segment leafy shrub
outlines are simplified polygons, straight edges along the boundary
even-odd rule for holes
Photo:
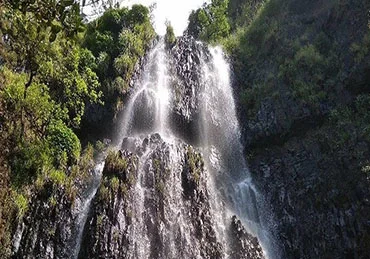
[[[52,153],[55,159],[55,163],[58,165],[63,157],[64,151],[67,155],[69,163],[76,162],[80,156],[81,149],[81,145],[79,140],[75,133],[69,128],[64,124],[60,122],[51,124],[48,131],[49,132],[48,137],[48,142],[51,148]]]
[[[19,187],[23,185],[28,183],[37,176],[37,174],[41,173],[44,167],[50,165],[52,159],[51,158],[50,151],[48,147],[45,143],[38,141],[31,143],[23,143],[19,144],[17,148],[13,151],[11,159],[11,170],[12,172],[11,177],[13,185]]]
[[[97,74],[102,85],[103,101],[108,112],[113,118],[121,106],[122,99],[122,95],[126,93],[133,72],[136,64],[146,51],[155,35],[154,30],[150,21],[148,8],[141,5],[133,5],[130,9],[126,8],[118,9],[110,9],[106,12],[98,19],[88,24],[83,43],[84,47],[90,50],[96,59],[96,69],[92,70]],[[107,120],[112,119],[103,117],[102,120]]]
[[[15,207],[16,205],[17,215],[18,219],[20,219],[24,216],[28,209],[28,204],[29,204],[28,200],[25,195],[17,192],[13,192],[14,201]]]
[[[105,161],[105,165],[104,169],[103,174],[108,175],[119,175],[127,170],[127,166],[128,166],[127,162],[125,158],[121,157],[120,152],[116,152],[111,150],[108,153],[108,154]]]
[[[230,30],[230,26],[229,21],[227,16],[228,6],[228,0],[212,0],[210,4],[204,6],[200,9],[191,13],[189,17],[189,22],[188,33],[207,42],[217,43],[217,42],[226,37],[229,36]]]
[[[50,173],[49,171],[48,177],[52,183],[56,185],[57,186],[61,186],[65,184],[66,182],[66,175],[63,171],[52,169]]]
[[[134,61],[129,54],[123,54],[116,58],[114,62],[114,66],[117,74],[120,75],[130,78],[130,77],[133,72],[135,64]]]
[[[165,41],[167,45],[168,46],[170,47],[174,45],[176,41],[176,36],[175,38],[174,30],[170,22],[166,22],[166,28]]]

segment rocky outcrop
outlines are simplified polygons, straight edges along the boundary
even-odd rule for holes
[[[199,112],[199,98],[201,98],[200,92],[202,89],[202,82],[201,78],[203,74],[201,63],[201,60],[207,60],[210,58],[210,54],[205,44],[195,40],[192,36],[184,36],[179,38],[175,46],[170,50],[170,54],[173,58],[172,73],[176,75],[172,85],[174,100],[174,108],[175,112],[184,117],[188,121],[192,120],[194,115]]]
[[[248,233],[244,227],[239,219],[234,215],[231,222],[230,233],[231,246],[230,251],[230,258],[249,259],[257,259],[264,258],[263,252],[256,237],[254,237]]]
[[[141,140],[131,138],[124,141],[125,150],[114,154],[108,155],[103,173],[103,180],[94,201],[85,230],[80,258],[143,258],[148,256],[152,258],[224,258],[228,248],[221,242],[214,225],[215,216],[210,205],[210,194],[207,184],[207,178],[202,155],[192,147],[179,141],[169,143],[163,140],[159,134],[153,134]],[[247,258],[263,258],[261,248],[256,240],[245,232],[240,222],[234,220],[232,236],[243,246],[233,258],[246,258],[245,254],[252,254],[256,256]]]
[[[202,79],[203,74],[201,61],[208,61],[210,58],[210,54],[206,44],[195,40],[192,36],[183,36],[178,38],[176,44],[169,50],[169,54],[174,58],[171,59],[173,63],[170,67],[170,73],[175,76],[171,78],[171,86],[173,99],[172,102],[172,111],[170,115],[170,120],[173,121],[172,125],[177,135],[178,135],[188,143],[197,143],[199,140],[199,128],[200,106],[202,102],[202,98],[201,93],[204,88],[204,82]]]
[[[360,115],[360,106],[357,101],[359,95],[367,96],[370,58],[368,54],[359,57],[353,49],[356,44],[365,50],[368,46],[362,45],[368,31],[368,18],[369,2],[345,0],[340,2],[314,1],[278,0],[265,3],[266,9],[256,18],[246,42],[252,54],[247,57],[242,67],[239,58],[234,56],[235,83],[238,90],[247,89],[244,96],[239,95],[239,117],[244,130],[244,143],[253,180],[271,208],[274,219],[271,227],[276,233],[282,248],[282,258],[367,258],[370,247],[370,226],[368,218],[370,207],[369,179],[367,169],[370,144],[366,134],[358,133],[369,124],[364,122],[367,113]],[[309,66],[303,65],[308,59],[300,59],[309,48],[324,63],[314,62]],[[338,117],[339,123],[334,125],[332,115],[341,110],[350,111],[349,120],[343,113]]]
[[[51,184],[47,184],[42,191],[33,197],[30,205],[30,209],[19,224],[14,238],[18,238],[20,240],[14,240],[14,245],[20,248],[15,247],[16,251],[12,258],[70,258],[70,246],[74,240],[70,238],[74,235],[75,228],[74,221],[75,215],[72,214],[72,205],[64,190],[55,190]]]
[[[103,171],[103,179],[93,202],[92,208],[84,232],[84,239],[79,256],[81,258],[127,258],[128,252],[129,237],[127,234],[132,220],[131,207],[136,205],[130,205],[129,201],[133,194],[131,189],[136,180],[137,161],[137,157],[131,153],[127,152],[119,152],[117,153],[110,153],[107,158]]]
[[[272,207],[276,218],[276,230],[284,250],[284,258],[367,258],[369,249],[370,225],[368,218],[370,211],[370,181],[362,166],[370,154],[368,143],[362,142],[354,143],[346,148],[332,151],[327,147],[325,141],[316,141],[319,139],[318,132],[310,132],[303,138],[292,138],[280,147],[276,146],[256,152],[249,161],[251,170],[259,187]]]
[[[88,197],[99,179],[94,168],[94,162],[89,154],[85,154],[81,157],[79,168],[74,167],[67,170],[68,176],[61,172],[57,171],[42,183],[36,188],[29,190],[31,194],[30,200],[25,214],[14,218],[13,226],[12,251],[12,258],[75,258],[75,253],[79,246],[79,241],[82,231],[82,226],[85,212],[88,208]]]

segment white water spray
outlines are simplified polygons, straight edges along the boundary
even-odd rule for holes
[[[211,62],[202,61],[203,73],[203,82],[204,88],[201,99],[203,100],[201,126],[203,138],[201,145],[207,159],[209,171],[213,173],[215,182],[214,185],[215,191],[221,193],[217,199],[221,199],[228,205],[229,213],[236,213],[242,220],[248,231],[259,238],[263,246],[267,257],[275,257],[272,255],[277,253],[270,242],[269,232],[264,229],[263,220],[260,214],[261,210],[265,210],[262,198],[253,184],[247,167],[241,142],[241,134],[239,124],[236,115],[236,109],[230,79],[230,68],[220,47],[210,48],[211,58]],[[213,205],[216,211],[220,210],[218,200],[214,200]],[[218,215],[218,219],[225,217],[222,215]]]
[[[119,149],[123,138],[143,134],[147,134],[151,132],[158,132],[165,136],[168,134],[167,129],[168,131],[167,123],[170,100],[168,65],[168,58],[165,49],[165,45],[162,38],[150,52],[148,55],[148,63],[144,66],[142,75],[144,76],[135,84],[135,89],[124,110],[121,122],[121,128],[117,140],[118,147]]]
[[[97,163],[92,173],[91,183],[89,187],[84,194],[85,197],[76,201],[78,203],[75,207],[77,211],[74,213],[78,215],[75,225],[77,226],[77,234],[75,242],[72,246],[73,255],[72,256],[73,259],[77,259],[79,254],[82,241],[84,227],[89,213],[89,209],[97,191],[99,186],[102,175],[102,173],[105,163],[104,161]]]

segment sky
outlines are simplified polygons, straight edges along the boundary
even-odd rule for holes
[[[154,11],[154,25],[157,33],[164,36],[166,28],[165,23],[166,20],[170,21],[174,29],[176,36],[180,36],[186,28],[188,23],[188,18],[191,11],[196,9],[200,7],[205,2],[210,2],[206,0],[123,0],[121,5],[127,6],[138,3],[148,6],[156,2],[156,8]]]

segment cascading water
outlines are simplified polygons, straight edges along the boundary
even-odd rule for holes
[[[108,257],[125,258],[263,258],[262,253],[252,239],[241,231],[241,227],[236,222],[232,231],[232,217],[235,213],[251,233],[258,236],[266,250],[270,250],[268,236],[263,231],[259,213],[259,196],[252,184],[243,154],[239,129],[231,87],[229,66],[220,48],[208,48],[199,42],[183,38],[171,50],[161,38],[148,54],[146,63],[141,72],[141,77],[137,80],[121,117],[121,128],[115,142],[115,148],[125,150],[119,153],[124,160],[126,170],[119,186],[123,194],[112,197],[108,205],[94,203],[89,221],[84,229],[88,236],[95,236],[96,240],[84,240],[79,257],[96,257],[98,252]],[[96,199],[100,199],[105,188],[109,188],[112,180],[104,180]],[[237,250],[246,250],[244,257],[234,251],[236,241],[241,242]],[[101,226],[105,226],[113,236],[102,233]],[[117,243],[113,248],[107,248],[107,244]],[[186,143],[190,138],[193,146]],[[81,218],[82,226],[86,218]],[[251,248],[241,247],[250,244]]]
[[[78,214],[76,221],[76,226],[77,226],[76,230],[77,234],[76,233],[76,238],[71,246],[73,253],[71,258],[76,259],[80,250],[81,241],[85,224],[88,217],[89,209],[92,201],[95,195],[100,183],[101,178],[101,174],[104,167],[104,161],[97,163],[92,173],[92,177],[91,182],[88,189],[84,193],[84,198],[76,200],[81,204],[76,205],[77,212],[74,213]]]
[[[116,142],[119,146],[123,138],[129,136],[140,133],[149,133],[153,131],[160,132],[165,135],[166,129],[166,125],[169,108],[169,98],[168,79],[167,62],[168,58],[165,51],[165,45],[163,41],[159,41],[148,55],[148,61],[143,70],[143,77],[139,79],[135,86],[135,91],[129,100],[122,117],[121,128]]]
[[[243,152],[243,147],[240,140],[241,136],[240,128],[236,115],[236,109],[230,79],[230,68],[220,47],[210,47],[211,62],[202,61],[202,68],[203,76],[202,78],[203,90],[201,94],[203,101],[201,111],[201,121],[200,121],[203,138],[201,145],[204,151],[204,155],[208,157],[209,171],[215,173],[215,186],[221,193],[232,212],[237,214],[243,221],[249,231],[258,236],[263,245],[268,256],[272,256],[269,252],[277,256],[277,252],[270,242],[269,232],[262,227],[259,211],[265,210],[263,202],[252,182]]]

